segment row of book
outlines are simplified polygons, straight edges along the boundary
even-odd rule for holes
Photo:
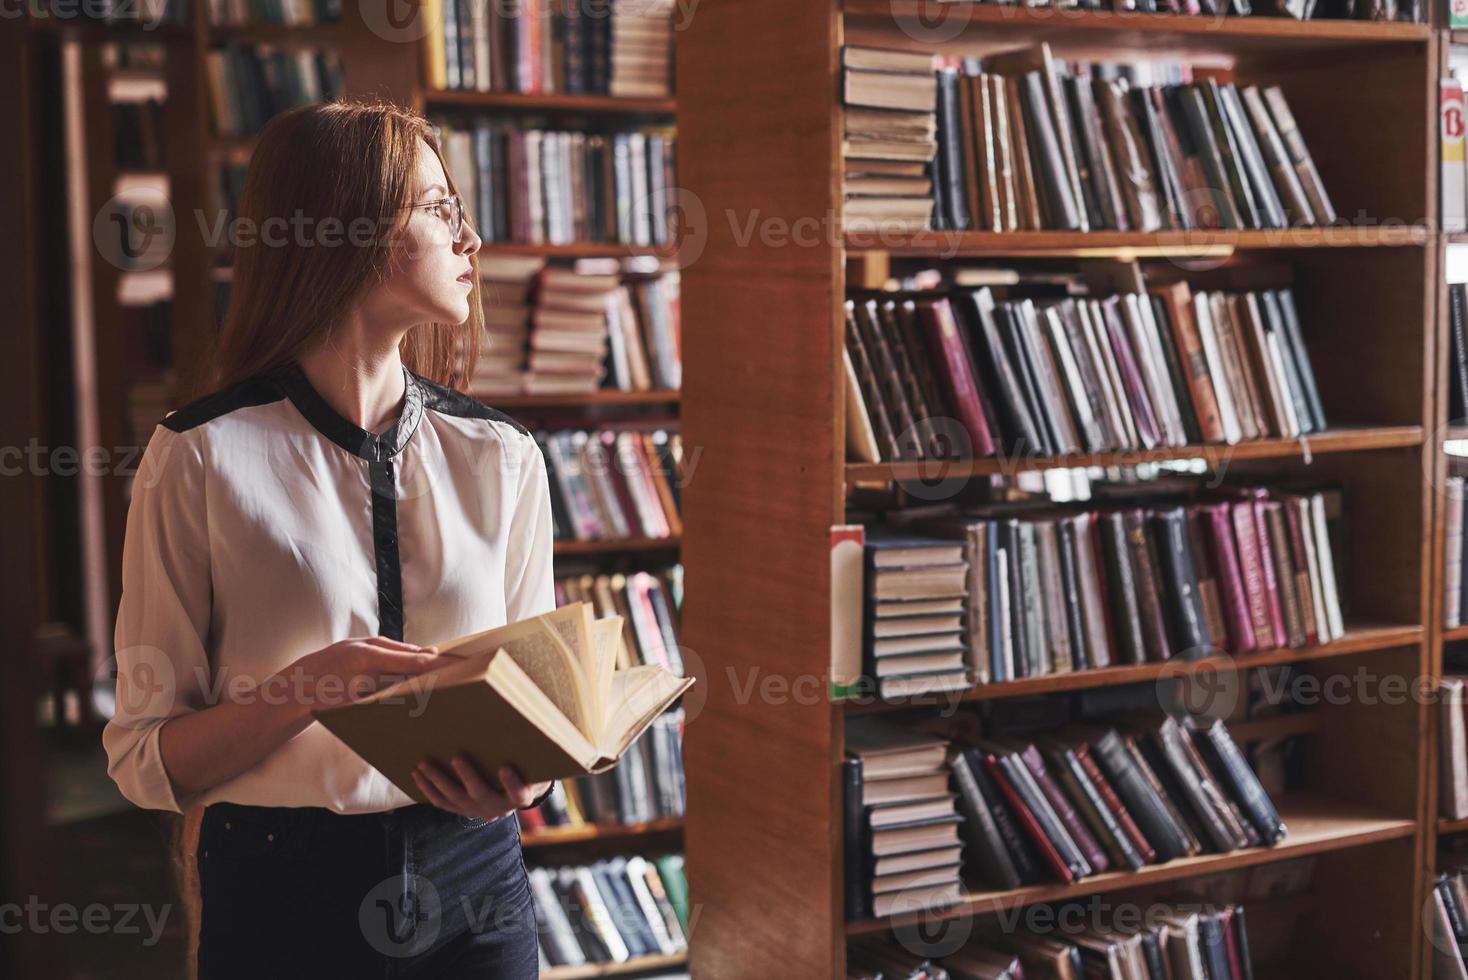
[[[1345,628],[1327,514],[1341,510],[1338,491],[1292,493],[1249,487],[1226,490],[1195,502],[1086,511],[977,509],[926,516],[899,526],[843,527],[865,539],[865,568],[840,580],[864,592],[861,672],[872,692],[887,698],[965,689],[976,684],[1229,652],[1233,654],[1328,643],[1344,637]]]
[[[164,102],[166,96],[160,94],[135,99],[121,100],[114,97],[111,103],[115,163],[120,170],[163,170]]]
[[[679,506],[682,438],[675,432],[660,428],[647,431],[624,429],[542,431],[535,435],[547,460],[556,540],[668,539],[682,534]]]
[[[470,391],[484,398],[508,394],[564,395],[605,389],[622,391],[677,390],[681,384],[679,277],[676,269],[663,270],[656,257],[588,258],[560,264],[535,256],[492,256],[479,261],[486,333],[474,374],[469,380]]]
[[[555,784],[551,796],[536,809],[520,812],[522,827],[532,831],[547,828],[578,828],[594,825],[638,825],[662,819],[679,818],[685,815],[686,793],[682,753],[683,708],[679,707],[659,716],[610,771]]]
[[[147,29],[159,25],[187,23],[189,19],[187,0],[91,0],[85,3],[75,3],[70,0],[40,0],[29,8],[33,10],[32,16],[38,19],[49,16],[61,21],[77,19],[106,24],[141,24]]]
[[[673,240],[667,218],[670,193],[674,190],[674,131],[666,127],[605,131],[534,128],[503,120],[434,118],[442,147],[476,231],[485,242],[541,243],[606,242],[650,247],[667,245]]]
[[[441,89],[659,98],[671,95],[674,0],[607,0],[594,4],[525,0],[511,4],[477,0],[430,0],[423,15],[437,28],[430,33],[427,66],[430,87]]]
[[[340,55],[333,49],[228,43],[208,50],[205,55],[205,74],[215,135],[228,138],[252,135],[259,132],[274,115],[304,104],[333,100],[343,93],[343,73]]]
[[[341,0],[206,0],[206,15],[211,26],[232,27],[251,26],[257,24],[275,24],[296,27],[339,22],[341,14]]]
[[[845,305],[849,448],[863,461],[993,455],[999,452],[1053,454],[1145,449],[1306,435],[1326,429],[1326,418],[1291,290],[1193,291],[1185,281],[1092,297],[996,299],[990,287],[941,293],[853,293]]]
[[[1451,629],[1468,623],[1468,577],[1464,573],[1464,562],[1468,557],[1468,550],[1465,546],[1465,536],[1468,532],[1468,467],[1460,457],[1449,457],[1449,472],[1444,487],[1446,502],[1444,510],[1444,543],[1442,601],[1443,627]]]
[[[885,939],[852,946],[848,956],[848,980],[1022,980],[1026,977],[1083,980],[1253,980],[1253,967],[1244,905],[1180,900],[1150,904],[1146,920],[1138,924],[1114,913],[1083,928],[1037,931],[1022,927],[1008,930],[982,928],[959,949],[941,956],[926,956]],[[1062,906],[1058,913],[1075,921],[1088,921],[1076,906]]]
[[[581,601],[590,602],[598,618],[621,616],[624,626],[617,657],[617,668],[622,669],[642,665],[659,665],[681,675],[683,666],[680,652],[678,618],[682,603],[682,565],[675,564],[658,570],[603,571],[590,569],[569,571],[562,566],[554,585],[558,607]]]
[[[601,859],[589,864],[528,868],[540,949],[541,968],[590,964],[621,964],[646,956],[669,956],[688,951],[689,905],[683,855],[670,854],[649,858],[638,855]]]
[[[947,230],[1071,230],[1254,229],[1333,224],[1337,215],[1281,88],[1193,80],[1188,65],[1071,64],[1055,58],[1044,42],[986,57],[939,61],[920,53],[847,49],[847,102],[875,145],[870,155],[908,163],[877,180],[848,187],[847,215],[905,219],[928,204],[932,227]],[[874,70],[854,77],[852,69],[879,57],[887,77]]]
[[[1119,727],[1091,725],[1050,731],[1039,737],[996,736],[956,743],[883,720],[863,718],[848,726],[843,774],[848,917],[885,916],[950,904],[961,899],[961,877],[982,890],[1008,890],[1049,881],[1069,883],[1109,871],[1131,871],[1183,857],[1278,844],[1288,832],[1275,807],[1221,719],[1194,730],[1165,715]]]

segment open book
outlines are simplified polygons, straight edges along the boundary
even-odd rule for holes
[[[493,783],[501,765],[513,765],[528,783],[609,770],[636,738],[694,682],[655,665],[615,669],[623,622],[622,617],[595,618],[589,603],[577,602],[549,613],[437,645],[441,653],[458,658],[456,662],[392,685],[352,703],[314,711],[315,718],[413,799],[427,803],[409,774],[423,759],[433,759],[447,770],[450,758],[463,751]]]

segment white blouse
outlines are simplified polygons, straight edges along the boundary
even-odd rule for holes
[[[194,797],[178,797],[160,757],[159,731],[167,720],[234,696],[294,697],[291,686],[254,692],[254,686],[300,657],[344,639],[377,634],[426,646],[554,609],[551,508],[545,463],[534,439],[520,424],[468,396],[404,370],[407,386],[402,412],[390,430],[374,436],[338,413],[315,391],[297,363],[202,398],[171,414],[155,429],[134,480],[124,543],[121,599],[116,622],[117,710],[103,732],[109,773],[127,799],[142,807],[180,812],[193,804],[221,801],[270,806],[320,806],[343,814],[389,810],[414,801],[315,722],[252,768]]]

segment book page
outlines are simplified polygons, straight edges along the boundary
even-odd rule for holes
[[[693,678],[680,678],[658,665],[646,665],[616,672],[612,686],[612,710],[598,747],[603,756],[613,758],[619,757],[655,717],[668,707],[695,682]]]
[[[591,687],[595,703],[596,730],[598,738],[604,729],[613,702],[612,688],[623,631],[623,620],[619,615],[594,620],[592,624],[592,670],[590,675]]]

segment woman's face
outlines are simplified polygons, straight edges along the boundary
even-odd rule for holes
[[[412,209],[404,211],[406,218],[398,224],[392,256],[392,272],[388,279],[372,293],[364,305],[371,319],[390,322],[404,329],[423,322],[462,324],[470,315],[469,301],[473,272],[469,260],[482,243],[465,216],[456,238],[451,231],[452,207],[447,203],[428,207],[451,196],[441,163],[427,143],[420,139],[417,167],[413,179]]]

